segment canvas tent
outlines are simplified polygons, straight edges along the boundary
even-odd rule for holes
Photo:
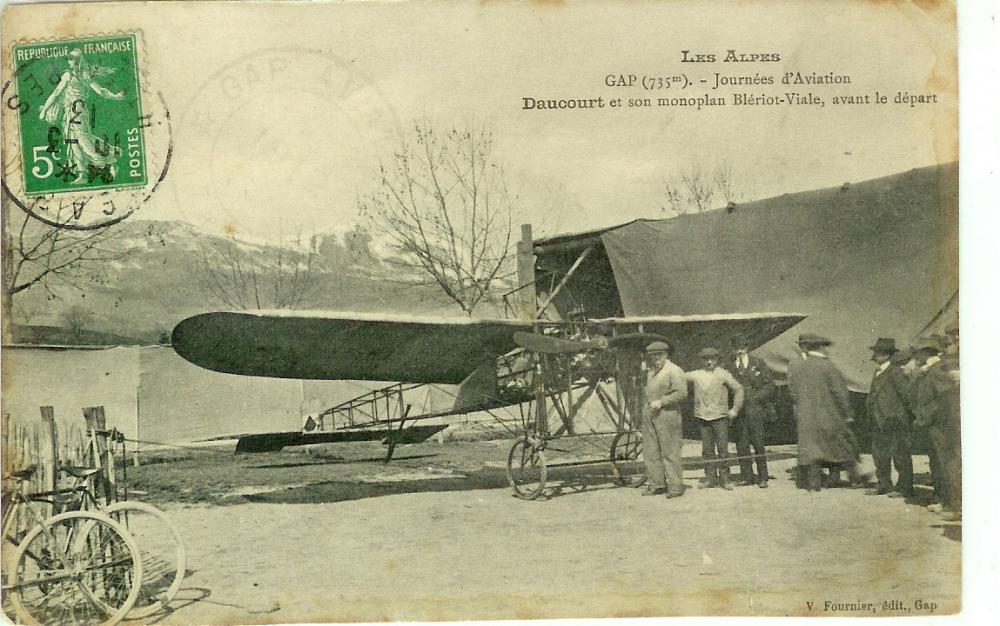
[[[583,314],[589,317],[664,315],[774,311],[806,314],[809,318],[757,350],[776,370],[794,356],[794,342],[800,332],[818,333],[834,340],[833,355],[855,391],[866,392],[871,378],[870,347],[879,336],[893,337],[904,344],[934,324],[943,326],[958,316],[958,164],[947,164],[833,188],[784,195],[736,206],[733,210],[717,210],[660,220],[639,220],[595,231],[543,238],[534,242],[536,286],[552,291],[569,274],[552,302],[561,317]],[[588,249],[574,272],[569,271]]]

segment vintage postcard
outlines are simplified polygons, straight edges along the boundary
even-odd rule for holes
[[[99,2],[8,5],[2,19],[3,281],[3,614],[20,624],[239,624],[700,616],[894,617],[956,615],[963,610],[963,480],[960,393],[958,71],[956,6],[949,1],[591,2]]]

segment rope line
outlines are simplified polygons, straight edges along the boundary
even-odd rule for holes
[[[186,450],[206,452],[211,452],[221,454],[231,454],[230,452],[207,447],[203,446],[199,447],[168,443],[148,440],[136,439],[126,437],[122,440],[128,442],[160,446]]]

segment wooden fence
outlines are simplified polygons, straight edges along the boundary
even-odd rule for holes
[[[41,421],[16,420],[7,414],[3,415],[2,429],[3,451],[3,473],[7,474],[14,470],[21,469],[33,464],[38,468],[32,479],[29,491],[38,492],[54,490],[58,483],[58,467],[66,465],[96,467],[104,466],[104,455],[107,450],[96,450],[97,440],[103,442],[103,438],[92,435],[93,431],[104,428],[104,407],[91,407],[83,410],[83,417],[78,421],[57,423],[51,406],[40,407]]]

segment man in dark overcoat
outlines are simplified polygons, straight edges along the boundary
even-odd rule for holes
[[[797,421],[799,474],[805,478],[805,487],[816,492],[820,489],[820,464],[836,464],[846,467],[852,483],[863,483],[867,478],[859,470],[856,440],[850,429],[851,413],[846,382],[840,371],[829,360],[827,349],[833,343],[828,339],[814,334],[802,334],[798,343],[807,357],[789,368],[789,388]]]
[[[919,367],[913,386],[913,409],[915,416],[914,426],[927,429],[931,448],[929,452],[932,478],[941,509],[955,519],[961,519],[961,451],[959,393],[958,386],[949,374],[948,369],[940,356],[940,349],[933,341],[919,339],[912,348]]]
[[[910,380],[898,364],[893,363],[893,356],[898,352],[894,338],[879,338],[871,348],[873,354],[872,359],[877,365],[866,402],[872,425],[872,453],[876,472],[877,486],[871,495],[887,495],[891,497],[909,497],[913,495],[913,469],[911,453],[911,431],[913,416],[910,408],[911,398]],[[894,489],[892,479],[892,468],[894,464],[899,477]]]
[[[755,484],[761,488],[767,488],[769,478],[766,455],[766,429],[767,417],[773,412],[770,406],[775,388],[770,370],[763,360],[749,354],[749,344],[741,338],[733,343],[735,353],[725,366],[744,388],[744,404],[734,421],[732,427],[735,432],[736,447],[740,468],[740,484],[746,486]],[[756,462],[757,477],[754,476],[754,466]],[[751,457],[751,446],[754,452]]]

